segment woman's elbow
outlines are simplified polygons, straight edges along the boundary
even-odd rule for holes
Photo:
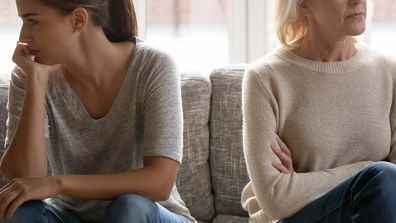
[[[290,202],[285,198],[284,200],[270,199],[270,202],[261,202],[261,206],[264,213],[269,217],[273,219],[284,219],[289,217],[295,214],[297,211],[296,207],[294,206],[294,202]]]
[[[10,174],[9,167],[8,169],[6,163],[3,158],[0,162],[0,174],[2,177],[3,178],[8,181],[12,179],[12,174]]]
[[[153,196],[150,198],[154,201],[163,201],[167,200],[170,196],[172,192],[173,187],[174,187],[177,174],[178,170],[178,163],[167,159],[162,158],[158,159],[152,160],[147,160],[147,171],[149,171],[152,179],[146,186],[150,187],[148,193]]]
[[[166,201],[170,196],[174,185],[174,181],[166,180],[165,180],[161,183],[157,185],[159,186],[155,188],[156,193],[153,194],[155,194],[153,198],[154,201],[157,202],[162,201]]]
[[[34,169],[22,169],[17,166],[14,166],[3,159],[0,163],[0,174],[7,182],[12,180],[13,179],[18,178],[37,177],[42,177],[46,176],[47,171],[46,167]]]

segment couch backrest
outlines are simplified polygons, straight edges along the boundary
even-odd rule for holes
[[[180,168],[177,179],[177,184],[180,194],[193,216],[199,220],[207,222],[211,220],[214,216],[214,209],[211,184],[209,165],[209,123],[210,109],[211,87],[209,78],[200,76],[195,74],[184,74],[181,79],[182,100],[183,106],[184,123],[183,152],[184,150],[183,162]]]
[[[212,85],[212,93],[210,123],[210,163],[216,214],[247,216],[247,214],[242,208],[240,200],[242,190],[249,180],[246,167],[243,153],[242,136],[242,121],[241,98],[241,89],[243,76],[246,66],[235,66],[214,70],[210,77]]]
[[[8,85],[7,85],[1,81],[0,82],[0,157],[2,157],[4,149],[4,144],[6,128],[6,123],[7,115],[6,106],[8,98]]]
[[[1,79],[0,82],[0,160],[4,153],[4,148],[6,129],[6,122],[8,114],[7,113],[6,109],[8,98],[8,85],[6,84]],[[1,176],[0,178],[0,186],[4,185],[5,183],[4,179]]]

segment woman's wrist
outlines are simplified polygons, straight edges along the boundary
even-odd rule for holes
[[[52,181],[52,183],[55,189],[57,195],[65,194],[64,193],[65,190],[63,181],[64,180],[62,176],[51,176],[50,178]]]
[[[38,73],[39,72],[28,75],[27,79],[27,83],[26,90],[31,93],[37,92],[45,96],[46,90],[47,92],[48,80],[48,74]]]

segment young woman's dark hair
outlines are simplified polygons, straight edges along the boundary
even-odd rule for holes
[[[133,0],[40,0],[43,4],[57,9],[66,14],[68,14],[78,7],[82,7],[88,10],[95,25],[102,26],[106,36],[111,42],[121,42],[126,41],[132,37],[138,35],[138,31],[137,20]]]

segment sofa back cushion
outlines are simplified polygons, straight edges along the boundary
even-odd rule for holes
[[[4,146],[6,134],[6,122],[8,115],[6,108],[8,99],[8,85],[2,80],[0,80],[0,159],[1,159],[4,153]],[[0,176],[0,186],[3,186],[5,183],[4,179]]]
[[[249,181],[243,153],[242,136],[242,122],[241,99],[241,87],[245,66],[240,66],[236,67],[230,67],[214,70],[210,77],[212,85],[212,96],[210,122],[210,161],[212,181],[215,203],[216,214],[222,214],[244,216],[248,214],[242,209],[241,202],[241,193],[244,187]]]
[[[181,196],[192,215],[198,220],[209,222],[214,216],[214,210],[213,199],[211,191],[211,185],[209,165],[209,122],[210,108],[211,86],[209,79],[198,75],[190,74],[183,74],[181,82],[182,97],[184,121],[184,134],[183,139],[184,143],[183,154],[183,162],[179,170],[177,181],[177,185]]]
[[[7,85],[2,81],[0,79],[0,157],[2,157],[4,151],[4,147],[6,131],[6,122],[8,114],[6,108],[7,103],[8,99],[8,85]]]

